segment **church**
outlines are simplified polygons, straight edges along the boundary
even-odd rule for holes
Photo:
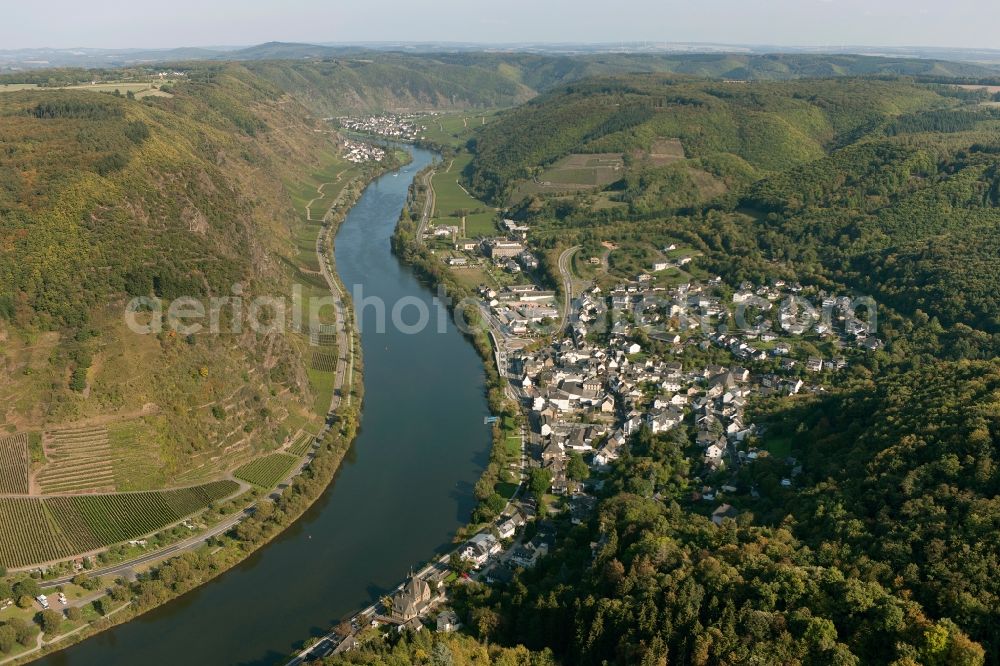
[[[424,580],[412,574],[405,586],[392,597],[392,618],[401,622],[406,622],[418,616],[427,609],[431,602],[433,594],[430,585]]]

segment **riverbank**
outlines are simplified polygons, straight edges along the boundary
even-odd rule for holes
[[[336,232],[334,267],[354,302],[364,364],[364,407],[354,443],[343,456],[332,484],[302,517],[229,571],[174,602],[151,610],[141,621],[125,623],[42,662],[56,666],[141,662],[149,666],[169,666],[192,658],[196,663],[269,665],[283,663],[304,637],[317,634],[392,590],[414,562],[445,552],[474,509],[473,487],[488,462],[491,432],[482,424],[487,414],[485,377],[479,357],[450,320],[415,332],[379,326],[378,307],[366,303],[411,304],[418,300],[433,313],[439,310],[434,296],[391,251],[391,237],[414,175],[434,159],[428,152],[412,148],[413,161],[395,173],[383,175],[367,186]],[[150,596],[179,570],[170,566],[165,580],[147,580]],[[184,559],[179,568],[199,565]]]
[[[392,234],[392,253],[425,284],[440,295],[444,289],[449,315],[454,317],[456,307],[462,307],[467,326],[462,329],[462,335],[471,342],[486,374],[485,394],[492,415],[498,417],[492,427],[489,462],[473,488],[473,494],[478,504],[471,517],[457,532],[450,550],[444,554],[439,552],[431,559],[414,560],[410,568],[411,576],[442,586],[457,576],[450,565],[460,556],[460,549],[455,547],[477,534],[491,534],[494,520],[501,516],[511,516],[519,511],[514,502],[526,483],[524,468],[525,454],[523,415],[519,405],[508,397],[508,381],[501,376],[490,328],[482,318],[480,308],[461,304],[464,299],[475,299],[475,294],[452,278],[451,274],[422,242],[420,235],[427,222],[434,195],[431,176],[438,166],[433,163],[416,173],[409,188],[406,205],[402,209]],[[344,632],[354,633],[362,631],[374,621],[392,625],[394,621],[387,617],[391,612],[385,600],[390,594],[385,594],[381,600],[340,621],[331,632],[310,638],[285,666],[299,666],[316,657],[344,647],[348,639]],[[501,510],[496,509],[497,489],[501,484],[514,487],[513,493],[503,499]],[[521,439],[518,451],[512,454],[506,442],[517,432]],[[520,468],[516,479],[507,479],[512,457],[516,457]],[[399,593],[407,583],[403,582],[391,590],[391,594]]]
[[[480,358],[487,376],[487,398],[491,413],[497,419],[493,426],[490,462],[474,489],[479,505],[470,522],[458,536],[466,539],[499,515],[495,495],[501,484],[515,483],[520,487],[522,479],[508,478],[512,456],[506,445],[507,440],[521,431],[523,416],[520,406],[510,398],[507,380],[502,376],[497,361],[497,352],[489,325],[478,306],[470,304],[478,301],[478,295],[457,280],[447,266],[421,241],[420,232],[426,223],[427,205],[435,196],[431,176],[434,170],[432,165],[418,175],[411,186],[408,204],[403,210],[393,236],[393,252],[432,289],[446,292],[449,310],[454,317],[456,308],[462,307],[460,315],[467,324],[463,333],[472,343]]]
[[[173,601],[211,581],[243,562],[290,527],[321,497],[333,478],[356,435],[364,392],[360,346],[349,297],[336,275],[331,251],[326,259],[319,257],[332,295],[337,300],[338,340],[346,338],[348,354],[343,358],[350,369],[335,388],[326,427],[309,453],[300,473],[286,486],[246,509],[244,517],[224,534],[209,537],[202,548],[208,553],[189,551],[168,559],[138,577],[133,585],[118,579],[109,590],[106,598],[113,598],[126,590],[131,591],[131,599],[114,608],[104,617],[46,643],[42,643],[33,651],[14,656],[2,664],[24,664],[65,649]],[[316,240],[317,252],[332,250],[331,239],[368,184],[388,171],[406,164],[394,161],[388,166],[370,170],[348,184],[326,212]]]

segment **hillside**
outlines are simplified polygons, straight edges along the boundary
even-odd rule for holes
[[[826,77],[905,76],[939,79],[986,80],[1000,76],[997,70],[984,66],[927,59],[887,58],[847,55],[830,56],[799,54],[758,55],[754,54],[613,54],[573,55],[465,52],[412,54],[290,44],[265,44],[225,56],[247,60],[246,66],[288,91],[320,114],[336,114],[360,111],[510,107],[565,84],[590,78],[643,72],[718,79],[777,80]]]
[[[1000,237],[1000,118],[992,93],[906,80],[830,79],[754,83],[696,81],[653,73],[576,81],[501,114],[476,132],[464,181],[526,227],[531,249],[546,257],[550,285],[596,280],[601,292],[588,292],[580,302],[641,296],[642,304],[616,321],[639,350],[608,379],[620,387],[616,399],[641,423],[644,400],[686,404],[679,424],[658,433],[636,424],[617,461],[593,466],[593,513],[580,508],[587,500],[558,493],[544,512],[551,521],[525,537],[555,532],[555,547],[533,567],[511,566],[512,575],[494,584],[461,586],[452,602],[469,631],[484,643],[528,647],[523,663],[547,660],[546,649],[565,664],[1000,664],[996,538],[1000,446],[1000,320],[997,319],[997,238]],[[795,333],[783,352],[765,334],[779,317],[767,302],[747,327],[736,318],[702,319],[691,337],[673,309],[704,300],[709,292],[724,305],[754,293],[777,303],[786,296],[774,294],[779,284],[817,300],[871,296],[877,308],[877,339],[851,360],[851,338],[816,326]],[[612,339],[612,351],[627,341],[587,329],[601,319],[580,317],[572,338],[556,345],[585,355]],[[763,383],[748,393],[719,386],[715,403],[703,368],[737,367]],[[404,637],[392,649],[399,663],[419,663],[418,650],[439,648],[422,638]],[[694,378],[686,393],[668,385],[656,368],[675,364]],[[387,647],[374,641],[366,657],[345,657],[329,663],[365,663]],[[711,430],[715,420],[737,413],[735,431]],[[721,465],[697,439],[719,437]],[[591,371],[573,362],[553,361],[560,372]],[[654,330],[662,312],[667,343],[644,331]],[[690,259],[683,271],[655,264]],[[536,491],[539,514],[550,495]],[[788,351],[799,344],[809,351],[794,358]],[[731,405],[746,396],[746,413]],[[824,357],[844,360],[833,370]],[[796,389],[779,390],[789,376]],[[671,294],[667,307],[655,292]]]
[[[483,108],[509,107],[527,100],[535,94],[532,89],[490,68],[475,67],[430,56],[419,58],[388,54],[373,56],[342,57],[316,62],[267,61],[247,63],[248,68],[286,91],[318,114],[331,115],[363,111]]]
[[[558,547],[534,568],[520,569],[507,585],[463,585],[452,598],[470,633],[484,643],[519,650],[519,664],[547,664],[553,651],[559,664],[967,664],[996,663],[997,583],[990,574],[998,566],[994,534],[1000,517],[996,504],[997,366],[993,364],[941,364],[893,376],[876,386],[862,384],[835,396],[787,402],[768,416],[794,439],[793,452],[809,471],[800,491],[780,490],[781,461],[744,468],[738,483],[756,483],[764,499],[739,501],[739,517],[716,525],[687,499],[703,480],[693,476],[686,429],[658,435],[642,430],[606,478],[594,516],[580,524],[558,515]],[[330,659],[326,664],[379,663],[419,664],[420,652],[453,650],[456,664],[477,663],[444,638],[407,634],[392,648],[369,636],[360,654]]]
[[[589,80],[561,87],[511,111],[478,134],[470,181],[478,193],[499,202],[515,193],[517,181],[546,179],[536,168],[549,166],[569,153],[617,153],[630,158],[625,174],[639,171],[661,175],[698,169],[720,178],[749,182],[775,171],[823,157],[829,149],[844,144],[887,118],[924,109],[952,106],[955,102],[926,88],[906,83],[857,80],[819,80],[793,83],[710,83],[658,75],[648,75]],[[660,209],[647,185],[626,194],[648,203],[648,207]],[[673,158],[658,147],[665,142],[674,142]]]
[[[245,68],[270,81],[321,116],[378,111],[513,107],[535,96],[584,79],[643,73],[707,79],[767,81],[845,77],[911,77],[928,81],[990,82],[999,79],[1000,70],[989,66],[927,58],[885,57],[843,54],[826,55],[799,53],[713,53],[709,54],[579,53],[574,55],[543,52],[461,50],[399,50],[273,42],[241,49],[218,52],[192,50],[111,53],[99,67],[81,70],[72,57],[65,61],[65,68],[39,70],[24,64],[22,71],[0,74],[0,83],[47,85],[72,82],[88,83],[93,80],[124,80],[163,70],[196,71],[208,65],[198,60],[240,61]],[[97,53],[78,56],[83,63],[101,62]],[[50,53],[46,55],[60,64],[68,54]],[[149,65],[151,61],[165,61],[170,64]]]
[[[256,332],[228,306],[220,307],[219,335],[211,334],[207,317],[201,331],[178,335],[167,325],[161,333],[137,334],[126,325],[125,306],[132,297],[160,298],[166,305],[183,296],[201,300],[208,311],[210,297],[290,296],[292,283],[305,285],[306,295],[327,290],[316,272],[315,237],[319,226],[304,223],[304,205],[321,182],[342,179],[341,187],[361,172],[339,158],[338,138],[280,90],[239,66],[221,65],[199,69],[167,92],[141,99],[84,90],[25,90],[0,93],[3,153],[0,157],[0,365],[0,471],[24,480],[0,491],[31,496],[147,490],[188,486],[217,480],[260,453],[298,444],[319,431],[330,399],[331,370],[317,366],[307,335],[291,331]],[[30,562],[4,552],[0,564],[21,565]],[[63,557],[77,550],[59,547],[50,553]],[[221,496],[239,489],[232,483]],[[126,529],[128,539],[142,534]]]
[[[473,191],[485,199],[510,205],[515,216],[538,224],[538,237],[547,243],[570,227],[612,239],[630,237],[616,220],[630,219],[633,231],[647,234],[648,241],[695,235],[711,266],[733,281],[765,279],[776,274],[867,292],[905,316],[925,313],[948,328],[952,343],[941,353],[976,357],[997,348],[998,325],[991,279],[995,266],[993,243],[1000,220],[997,213],[997,139],[1000,117],[989,93],[933,84],[851,79],[810,80],[778,83],[711,83],[648,75],[589,80],[561,88],[505,113],[476,133],[475,157],[465,175]],[[892,332],[903,324],[888,322]]]

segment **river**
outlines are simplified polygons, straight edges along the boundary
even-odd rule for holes
[[[446,549],[457,529],[467,521],[474,505],[472,487],[488,461],[490,430],[482,424],[486,411],[484,367],[475,351],[448,320],[446,332],[439,334],[436,323],[413,335],[390,326],[378,332],[374,306],[359,314],[364,360],[365,398],[360,433],[327,492],[294,526],[232,570],[175,601],[39,662],[48,666],[103,666],[123,664],[153,666],[238,664],[242,666],[280,664],[308,636],[322,634],[346,614],[364,607],[403,580],[411,567]],[[414,175],[433,161],[434,153],[412,148],[414,160],[395,174],[384,175],[369,186],[343,222],[335,242],[336,269],[350,292],[360,284],[366,297],[380,297],[390,307],[404,297],[432,307],[432,294],[391,252],[390,239]],[[414,323],[417,309],[409,305],[403,312],[404,324]]]

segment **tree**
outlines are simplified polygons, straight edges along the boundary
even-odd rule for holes
[[[75,607],[69,607],[66,611],[66,618],[73,622],[79,621],[82,617],[82,613],[80,609],[74,606]]]
[[[489,643],[490,637],[498,627],[500,619],[497,613],[489,608],[478,608],[474,611],[473,618],[474,624],[481,640],[485,643]]]
[[[570,459],[567,468],[567,474],[569,478],[578,481],[583,481],[590,477],[590,471],[589,467],[584,461],[582,455],[578,452],[574,452],[570,454]]]
[[[46,634],[56,633],[62,624],[63,616],[61,612],[52,609],[48,609],[41,612],[37,618],[38,623]]]
[[[499,514],[506,506],[506,501],[502,496],[495,492],[486,499],[484,503],[488,509],[492,512],[494,516]]]
[[[449,567],[454,571],[460,574],[467,574],[471,567],[469,561],[465,559],[457,552],[453,552],[449,558]]]
[[[14,583],[12,590],[16,597],[26,596],[31,598],[35,598],[41,594],[41,590],[37,580],[30,578],[23,578]]]
[[[0,628],[0,653],[6,653],[10,652],[14,645],[17,637],[16,631],[11,625],[2,625]]]
[[[431,662],[433,666],[453,666],[454,660],[452,651],[444,641],[439,639],[435,642],[431,656]]]
[[[529,481],[529,489],[538,497],[544,495],[551,487],[553,477],[550,470],[541,468],[534,468],[530,470]]]

